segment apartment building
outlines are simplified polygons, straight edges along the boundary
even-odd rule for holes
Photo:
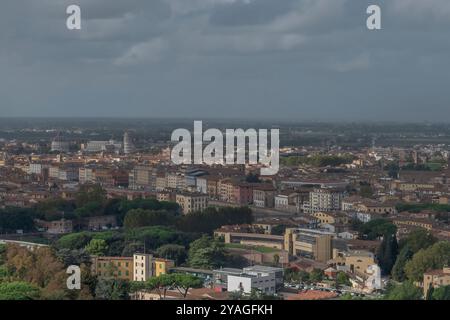
[[[155,187],[157,191],[162,191],[168,188],[167,182],[167,178],[166,178],[165,174],[159,174],[156,176],[156,180]]]
[[[129,174],[129,188],[135,190],[143,189],[147,189],[154,190],[156,187],[156,170],[154,167],[146,165],[140,165],[133,168]]]
[[[219,199],[221,201],[233,203],[235,202],[234,195],[234,191],[235,183],[232,179],[228,178],[219,181],[218,185]]]
[[[152,277],[157,277],[161,275],[169,273],[169,269],[173,268],[175,265],[173,260],[164,259],[160,258],[155,258],[150,254],[138,254],[133,254],[133,268],[134,266],[133,279],[135,281],[146,281]]]
[[[274,206],[275,195],[276,189],[271,185],[262,185],[260,186],[255,186],[253,189],[253,203],[256,207],[269,208],[273,208]]]
[[[208,198],[206,195],[197,193],[177,193],[176,196],[176,203],[179,204],[182,210],[183,214],[188,214],[192,212],[201,211],[207,208],[208,204]]]
[[[96,275],[103,277],[113,277],[117,279],[132,281],[133,279],[133,257],[101,257],[94,256],[92,259],[92,272]]]
[[[291,255],[313,259],[322,262],[326,262],[332,258],[332,239],[334,234],[330,232],[318,230],[295,228],[287,228],[284,237],[284,248]]]
[[[71,164],[54,164],[49,167],[49,178],[58,179],[58,180],[67,181],[77,181],[79,177],[79,168],[77,165]]]
[[[207,184],[207,178],[205,177],[197,177],[196,182],[196,189],[198,193],[206,194],[208,193]]]
[[[308,213],[335,211],[340,210],[341,206],[341,202],[343,197],[343,193],[340,189],[332,188],[315,188],[309,195],[309,202],[304,205],[304,211]]]
[[[253,203],[253,191],[254,185],[250,183],[239,183],[234,186],[234,201],[236,204],[243,205],[249,205]]]

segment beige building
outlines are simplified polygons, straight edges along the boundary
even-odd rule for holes
[[[192,212],[199,211],[201,211],[207,208],[208,204],[208,196],[203,194],[195,193],[179,193],[181,194],[176,194],[176,203],[179,204],[182,210],[183,214],[188,214]]]
[[[234,185],[232,180],[228,178],[220,181],[219,181],[218,185],[219,193],[219,197],[220,201],[229,202],[234,202]]]
[[[365,274],[369,266],[376,264],[375,257],[373,253],[369,251],[361,250],[356,250],[354,251],[342,252],[338,252],[331,262],[331,264],[335,266],[340,270],[344,270],[353,273],[361,273]]]
[[[260,186],[255,186],[253,189],[253,202],[254,206],[263,208],[265,207],[269,208],[273,208],[275,204],[275,193],[276,191],[274,187],[270,185],[264,185]]]
[[[156,185],[156,169],[150,166],[140,165],[142,166],[137,166],[130,172],[129,177],[129,184],[131,189],[136,189],[147,188],[154,189]]]
[[[316,212],[311,214],[314,218],[318,219],[321,224],[348,224],[349,220],[348,216],[343,213],[337,212]]]
[[[264,247],[276,249],[283,249],[283,236],[265,234],[257,233],[235,232],[223,231],[219,229],[214,232],[216,237],[223,237],[225,243],[235,243],[243,245]]]
[[[311,229],[307,229],[287,228],[284,237],[284,249],[289,252],[289,254],[316,260],[322,262],[326,262],[332,258],[332,243],[333,233]]]
[[[424,273],[423,283],[424,295],[426,297],[430,288],[437,288],[442,286],[446,286],[450,285],[450,267],[445,267],[441,270],[434,270]]]

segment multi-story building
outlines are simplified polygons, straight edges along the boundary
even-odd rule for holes
[[[219,187],[220,177],[214,176],[208,176],[206,177],[207,181],[207,193],[209,198],[212,199],[219,199]]]
[[[450,284],[450,267],[445,267],[442,269],[429,271],[424,273],[423,278],[423,283],[424,295],[426,298],[431,287],[432,288],[436,288],[444,286],[449,286]]]
[[[164,174],[158,174],[156,177],[155,187],[156,191],[162,191],[168,188],[167,179],[166,175]]]
[[[79,168],[79,182],[80,184],[91,183],[95,183],[95,176],[96,178],[95,171],[95,167],[93,166],[85,166]]]
[[[322,262],[326,262],[332,258],[332,239],[334,234],[330,232],[319,230],[289,228],[288,228],[287,227],[284,237],[284,249],[290,253],[288,254],[313,259]]]
[[[154,276],[153,265],[153,256],[150,254],[134,254],[133,257],[133,269],[134,267],[133,276],[133,280],[136,281],[146,281],[152,277]]]
[[[197,192],[201,193],[206,194],[208,193],[207,184],[207,178],[205,177],[197,177],[196,182],[197,183],[196,186]]]
[[[363,250],[356,250],[352,251],[338,252],[331,262],[331,264],[335,266],[338,271],[342,271],[359,274],[363,274],[366,273],[370,266],[377,264],[375,260],[375,256],[372,252]]]
[[[232,292],[241,292],[249,295],[253,290],[257,290],[265,294],[270,295],[275,294],[283,279],[283,269],[260,266],[253,266],[255,267],[244,268],[240,274],[238,274],[234,271],[227,275],[227,291]]]
[[[50,166],[49,171],[49,178],[51,178],[60,180],[65,181],[78,181],[79,177],[79,166],[75,164],[71,164],[67,163],[69,164],[54,164]]]
[[[131,171],[129,175],[129,188],[135,190],[143,189],[147,189],[152,190],[156,188],[156,170],[154,167],[143,165],[139,166],[135,166]]]
[[[180,173],[169,173],[166,175],[167,181],[167,188],[180,190],[184,190],[186,186],[186,180],[184,175]]]
[[[182,210],[183,214],[188,214],[192,212],[201,211],[207,208],[208,204],[208,198],[206,195],[197,193],[177,193],[176,196],[175,200],[177,204],[179,204]]]
[[[276,192],[275,188],[271,185],[263,185],[259,186],[255,186],[253,189],[253,203],[256,207],[269,208],[273,208],[274,206],[275,192]]]
[[[126,280],[133,281],[133,257],[102,257],[94,256],[92,259],[92,272],[100,277],[113,277],[113,278]]]
[[[234,189],[235,183],[232,179],[228,178],[220,180],[218,185],[219,187],[219,197],[220,201],[228,202],[233,203],[235,202],[234,197]]]
[[[249,205],[253,203],[253,189],[254,185],[250,183],[239,183],[234,186],[234,193],[233,197],[236,204],[243,205]]]
[[[304,206],[304,211],[308,213],[320,212],[321,211],[325,212],[337,210],[340,210],[341,206],[341,201],[343,197],[343,194],[341,190],[333,188],[318,188],[309,193],[309,203]]]
[[[134,254],[133,259],[133,265],[134,269],[133,274],[133,281],[146,281],[152,277],[157,277],[161,275],[169,273],[169,269],[173,268],[175,265],[173,260],[164,259],[160,258],[155,258],[150,254]]]

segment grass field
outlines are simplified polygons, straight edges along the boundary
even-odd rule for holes
[[[260,246],[256,246],[244,245],[236,243],[232,243],[228,244],[225,244],[226,249],[227,248],[234,249],[243,249],[256,251],[260,253],[273,253],[279,251],[279,249],[272,248]]]

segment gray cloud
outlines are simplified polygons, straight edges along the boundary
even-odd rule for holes
[[[351,120],[355,119],[439,120],[450,105],[450,98],[446,88],[450,73],[449,50],[450,1],[446,0],[153,0],[60,0],[3,0],[0,12],[0,116],[99,116],[262,117],[266,118]],[[82,7],[83,27],[82,31],[68,31],[65,27],[65,7],[76,2]],[[365,28],[366,8],[370,3],[382,6],[383,30],[372,33]]]

